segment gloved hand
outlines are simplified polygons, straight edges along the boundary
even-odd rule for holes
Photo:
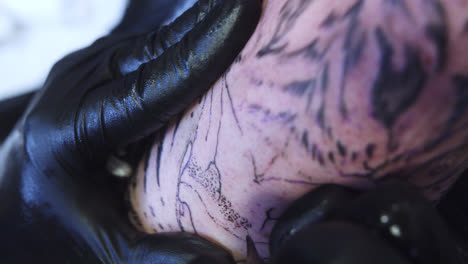
[[[226,251],[195,235],[183,234],[169,234],[147,235],[137,232],[129,223],[123,204],[123,195],[114,179],[106,173],[104,164],[110,153],[154,132],[192,103],[217,80],[233,61],[253,32],[261,12],[261,0],[201,0],[169,26],[142,34],[136,34],[132,27],[124,27],[97,41],[89,47],[67,56],[54,66],[43,88],[37,93],[20,121],[0,149],[0,263],[232,263],[232,258]]]
[[[30,92],[13,97],[1,100],[0,103],[0,118],[1,122],[0,131],[0,143],[8,136],[14,126],[21,117],[34,94],[34,91]]]
[[[296,263],[333,264],[399,263],[404,264],[448,264],[463,263],[454,239],[446,223],[437,211],[435,207],[420,194],[418,189],[408,185],[394,183],[379,186],[374,190],[362,193],[343,187],[332,185],[322,186],[296,201],[279,219],[272,233],[270,240],[270,248],[274,264]]]

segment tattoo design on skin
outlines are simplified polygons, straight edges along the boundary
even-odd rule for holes
[[[397,143],[393,142],[392,130],[393,126],[400,116],[410,108],[418,98],[425,86],[428,76],[428,72],[423,65],[423,60],[417,49],[405,43],[405,53],[407,60],[406,65],[403,70],[396,71],[392,69],[393,48],[387,35],[382,28],[378,27],[375,31],[376,38],[382,55],[379,76],[374,85],[372,96],[372,101],[374,108],[374,115],[377,120],[380,120],[389,132],[389,141],[388,145],[389,151],[394,151],[398,147]],[[437,50],[438,59],[436,69],[439,73],[444,69],[447,62],[447,55],[448,37],[445,11],[440,1],[430,1],[429,14],[433,14],[433,21],[429,22],[425,27],[426,34],[429,40],[433,42]]]
[[[440,0],[432,0],[430,4],[431,8],[434,13],[433,20],[427,25],[425,30],[428,37],[435,45],[437,49],[437,54],[438,58],[436,70],[440,72],[444,71],[447,65],[448,57],[448,44],[449,42],[447,17],[445,9]]]
[[[333,9],[328,16],[326,18],[320,25],[320,28],[327,28],[331,26],[337,21],[338,17]]]
[[[361,29],[361,27],[359,24],[359,16],[363,9],[364,0],[360,0],[353,5],[345,15],[344,18],[349,20],[349,22],[345,38],[343,45],[343,51],[345,55],[344,59],[343,76],[340,87],[340,104],[339,102],[340,111],[344,119],[348,119],[348,108],[345,102],[344,96],[345,92],[346,80],[345,80],[349,73],[351,69],[355,67],[361,58],[364,49],[367,41],[367,33]]]
[[[284,43],[283,42],[286,36],[289,32],[295,25],[297,20],[300,16],[314,0],[288,0],[282,8],[280,14],[279,23],[278,23],[274,34],[268,43],[268,44],[258,51],[257,55],[258,59],[268,55],[280,53],[288,46],[288,42]]]
[[[220,99],[221,109],[220,117],[217,123],[217,129],[215,137],[216,145],[213,157],[206,168],[198,164],[197,159],[194,155],[194,148],[195,143],[199,138],[198,126],[188,144],[179,171],[179,176],[176,200],[177,198],[176,214],[179,228],[183,231],[189,228],[197,232],[192,216],[189,201],[185,201],[180,195],[182,187],[187,188],[196,193],[205,208],[206,213],[216,225],[222,228],[240,240],[245,238],[237,235],[235,229],[240,228],[247,230],[251,228],[249,221],[234,210],[231,201],[222,193],[222,177],[220,169],[218,168],[217,161],[220,133],[223,122],[222,118],[224,114],[224,101],[226,96],[228,100],[230,108],[235,119],[238,129],[242,131],[233,106],[228,84],[226,83],[221,91]],[[210,199],[216,203],[222,216],[225,219],[217,219],[207,205],[206,197]],[[214,135],[209,133],[212,127],[210,122],[214,122],[213,111],[212,107],[214,90],[210,96],[210,107],[209,117],[210,123],[205,137],[205,141]],[[199,122],[205,111],[207,100],[205,96],[198,122]],[[186,177],[191,178],[203,188],[196,188],[190,184]],[[200,192],[206,192],[208,197]],[[231,224],[222,223],[226,221]]]
[[[345,27],[345,32],[343,42],[343,74],[341,80],[339,99],[339,109],[344,119],[348,119],[348,108],[345,101],[346,79],[349,73],[360,61],[365,50],[371,39],[375,40],[380,51],[381,55],[379,71],[374,82],[370,98],[373,107],[372,114],[388,131],[388,140],[387,150],[390,154],[398,149],[398,142],[394,142],[393,128],[398,119],[413,106],[426,86],[429,74],[443,71],[447,63],[448,28],[445,8],[439,0],[429,0],[425,8],[430,15],[427,22],[423,27],[428,42],[436,48],[437,59],[433,71],[425,66],[418,47],[403,40],[393,40],[391,35],[386,32],[383,26],[377,26],[373,29],[368,29],[360,22],[366,1],[358,0],[341,16],[333,9],[321,24],[322,30],[329,30],[334,27]],[[305,80],[294,81],[284,86],[283,90],[289,94],[301,98],[307,96],[307,110],[311,109],[310,103],[315,95],[321,97],[321,104],[315,114],[318,126],[333,140],[333,128],[327,125],[327,107],[325,97],[327,90],[328,69],[330,65],[327,58],[330,47],[320,43],[336,43],[336,39],[328,40],[316,36],[309,44],[302,48],[289,52],[286,45],[274,53],[281,58],[291,58],[301,57],[319,65],[322,77]],[[414,24],[407,2],[403,0],[384,0],[383,3],[392,8],[397,9],[397,13],[404,14],[407,20]],[[325,155],[313,144],[309,153],[323,165],[326,163],[324,156],[328,157],[327,161],[332,163],[336,163],[336,155],[330,152]],[[402,69],[394,66],[394,47],[397,43],[403,47],[406,60],[405,65]],[[302,138],[303,145],[307,148],[310,144],[306,132]],[[350,160],[354,161],[358,159],[358,153],[353,153]],[[364,160],[363,167],[369,169],[368,164]],[[342,149],[338,149],[338,153],[343,153]]]
[[[282,60],[302,60],[314,66],[310,76],[273,84],[281,94],[299,101],[302,108],[297,111],[286,109],[273,109],[266,104],[247,102],[242,111],[257,123],[249,123],[240,115],[228,81],[230,70],[221,79],[222,84],[211,90],[199,101],[198,110],[180,115],[174,124],[172,134],[165,138],[162,133],[156,151],[156,174],[158,187],[164,179],[160,178],[161,156],[170,151],[184,136],[178,135],[180,122],[185,118],[190,118],[196,123],[204,119],[208,127],[202,129],[196,124],[188,139],[183,139],[185,151],[179,161],[176,201],[175,212],[179,229],[198,233],[191,208],[195,202],[204,207],[204,212],[215,225],[239,240],[248,243],[246,237],[253,232],[267,230],[276,220],[279,210],[273,207],[259,213],[264,220],[261,226],[255,226],[252,220],[238,212],[232,198],[223,189],[223,172],[218,150],[225,140],[223,130],[237,130],[241,137],[251,132],[260,134],[267,145],[272,145],[272,139],[265,135],[269,124],[289,131],[272,157],[263,162],[251,152],[247,151],[251,167],[249,179],[257,187],[273,182],[306,186],[318,186],[324,183],[317,182],[305,172],[297,171],[291,173],[293,177],[287,179],[275,176],[271,172],[274,165],[289,158],[285,153],[290,144],[297,142],[310,160],[325,170],[347,179],[352,178],[374,185],[387,181],[398,180],[410,181],[416,175],[432,175],[419,187],[424,191],[436,193],[446,189],[455,179],[457,174],[465,168],[468,145],[452,147],[421,162],[413,162],[419,157],[433,150],[468,126],[466,116],[468,109],[468,73],[458,72],[451,77],[451,86],[457,99],[441,133],[426,145],[403,150],[399,149],[396,125],[403,115],[415,105],[429,84],[431,76],[444,72],[449,64],[448,45],[447,15],[441,1],[426,0],[431,18],[419,26],[429,44],[435,48],[437,57],[429,65],[417,45],[406,39],[399,38],[385,24],[365,23],[366,0],[357,0],[345,11],[332,10],[319,25],[320,30],[303,48],[291,49],[292,43],[287,37],[299,18],[315,0],[290,0],[282,7],[278,23],[271,39],[254,54],[256,60],[262,60],[269,56]],[[377,54],[376,71],[369,78],[369,88],[364,96],[370,105],[369,116],[387,132],[387,142],[370,140],[357,147],[339,136],[339,127],[333,127],[330,119],[330,112],[337,112],[344,123],[355,118],[346,101],[346,94],[354,91],[348,80],[363,59],[373,48]],[[412,24],[411,2],[403,0],[380,0]],[[215,142],[208,162],[197,156],[197,143]],[[305,117],[312,121],[325,138],[319,138],[312,128],[301,126],[301,120]],[[250,80],[253,87],[266,87],[272,81],[263,77]],[[152,207],[145,213],[147,217],[155,216],[159,212]],[[191,192],[197,201],[185,199],[182,192]],[[172,226],[159,225],[154,231],[172,230]],[[247,57],[240,54],[234,64],[242,64]],[[133,211],[131,216],[140,227],[142,222]],[[266,246],[266,241],[252,241],[254,245]],[[394,65],[398,55],[404,58],[400,65]],[[330,103],[330,94],[335,96],[336,104]],[[146,172],[143,185],[146,193]],[[350,169],[342,164],[356,165]],[[328,140],[330,144],[323,144],[322,140]],[[248,260],[237,260],[239,264]]]
[[[380,68],[377,79],[374,84],[371,96],[374,117],[382,123],[389,132],[389,137],[388,150],[393,152],[397,148],[392,141],[392,129],[399,116],[410,108],[414,103],[422,91],[426,83],[427,75],[424,70],[420,57],[417,51],[410,47],[405,47],[405,56],[407,60],[406,64],[402,70],[394,70],[392,59],[394,55],[394,51],[390,42],[386,34],[381,28],[377,28],[375,34],[381,54],[381,59]]]

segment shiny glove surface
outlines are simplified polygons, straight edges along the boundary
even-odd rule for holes
[[[453,236],[446,222],[440,215],[434,206],[422,196],[416,188],[403,184],[386,184],[378,187],[374,190],[362,193],[357,192],[341,186],[329,185],[322,186],[296,201],[279,219],[270,238],[270,248],[274,264],[296,263],[335,264],[399,263],[404,264],[448,264],[463,263]]]
[[[123,203],[121,184],[109,175],[104,168],[107,157],[118,148],[122,148],[155,132],[191,104],[218,79],[234,60],[254,31],[261,12],[261,0],[201,0],[168,26],[160,27],[162,23],[172,18],[183,1],[155,1],[133,0],[122,23],[109,35],[98,40],[89,47],[65,57],[53,67],[43,88],[37,93],[23,116],[0,149],[1,170],[0,175],[0,263],[161,263],[168,264],[197,263],[232,263],[232,257],[224,250],[195,235],[183,234],[169,234],[147,235],[138,232],[129,224]],[[138,10],[147,17],[138,16]]]

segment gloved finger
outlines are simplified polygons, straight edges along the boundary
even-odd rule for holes
[[[294,235],[278,249],[272,252],[273,258],[272,264],[287,264],[291,263],[300,264],[373,264],[377,263],[384,264],[411,264],[400,252],[389,245],[377,235],[371,233],[363,227],[344,222],[325,222],[311,225]]]
[[[36,91],[32,91],[27,93],[10,98],[0,101],[0,118],[1,122],[0,131],[0,142],[4,140],[8,135],[13,127],[14,127],[16,123],[23,114]]]
[[[111,63],[122,74],[126,74],[137,70],[141,65],[157,58],[169,48],[177,43],[201,21],[205,18],[207,14],[211,12],[215,6],[222,2],[217,0],[201,0],[170,24],[161,28],[160,31],[153,27],[153,32],[139,36],[128,41],[123,42],[114,53]]]
[[[140,240],[134,245],[130,259],[130,263],[173,264],[233,264],[235,263],[233,258],[228,251],[196,235],[185,233],[160,233],[162,234],[149,235]]]
[[[86,142],[86,150],[95,155],[108,151],[113,147],[125,145],[146,136],[162,127],[174,116],[182,111],[191,104],[218,79],[233,61],[255,29],[261,12],[261,0],[224,0],[218,5],[178,43],[171,47],[158,58],[142,65],[138,70],[122,78],[88,92],[82,100],[74,121],[75,128],[73,138],[79,142]]]
[[[374,232],[379,234],[390,243],[394,245],[410,258],[415,263],[425,264],[438,263],[459,263],[457,251],[446,224],[429,201],[423,197],[419,190],[412,186],[405,184],[396,184],[391,184],[378,186],[375,190],[364,194],[350,203],[349,207],[340,210],[338,214],[334,219],[349,221],[365,226]]]
[[[111,34],[124,34],[128,32],[134,34],[141,34],[155,29],[167,21],[172,19],[179,11],[183,7],[188,4],[193,3],[193,0],[130,0],[127,6],[124,16],[120,22],[113,30]]]
[[[351,190],[337,185],[323,185],[297,200],[282,214],[276,223],[272,231],[269,244],[270,248],[270,252],[276,252],[282,243],[284,243],[291,238],[294,234],[299,232],[306,227],[326,220],[338,210],[346,206],[353,199],[358,195]]]
[[[445,196],[441,200],[437,206],[438,210],[445,221],[449,222],[449,227],[452,228],[454,235],[458,237],[461,240],[468,237],[468,213],[466,205],[468,204],[468,196],[467,192],[468,188],[468,170],[466,170],[455,183]]]

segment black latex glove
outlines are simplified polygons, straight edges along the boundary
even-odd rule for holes
[[[261,12],[261,0],[201,0],[191,9],[169,26],[143,34],[137,34],[126,26],[97,41],[89,47],[67,56],[54,66],[43,88],[36,94],[24,116],[4,143],[0,151],[0,263],[159,263],[170,264],[193,263],[232,263],[232,258],[226,251],[194,235],[184,234],[169,234],[147,235],[135,231],[128,221],[123,205],[123,194],[112,187],[113,179],[102,169],[109,154],[119,147],[123,147],[154,132],[192,103],[217,80],[233,61],[253,32]]]
[[[404,184],[389,184],[380,186],[372,191],[361,193],[343,187],[332,185],[321,186],[297,201],[281,216],[273,230],[270,240],[270,248],[274,264],[296,263],[319,264],[373,264],[377,263],[426,264],[448,264],[463,263],[454,239],[446,224],[434,206],[420,194],[418,189]]]
[[[180,13],[187,3],[193,2],[193,0],[130,0],[122,20],[116,28],[112,31],[112,35],[117,35],[134,36],[150,32],[156,29],[161,25],[172,21]],[[4,140],[24,112],[31,99],[38,89],[16,96],[6,99],[0,100],[0,119],[2,122],[0,128],[0,142]]]
[[[0,143],[7,137],[16,123],[21,117],[34,94],[35,91],[30,92],[2,100],[0,102],[0,118],[1,122],[0,131]]]

